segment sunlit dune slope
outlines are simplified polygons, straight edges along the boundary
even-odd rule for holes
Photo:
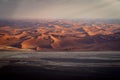
[[[109,20],[103,23],[99,23],[99,19],[98,21],[85,21],[82,22],[78,20],[78,21],[61,20],[56,20],[50,21],[44,20],[41,22],[38,21],[37,24],[33,19],[33,23],[31,20],[31,24],[29,24],[23,21],[18,21],[22,24],[20,25],[13,25],[16,23],[16,20],[15,22],[13,21],[14,24],[12,25],[13,24],[6,26],[1,26],[0,24],[0,50],[12,50],[10,51],[19,50],[24,50],[43,51],[94,51],[92,50],[102,51],[102,50],[106,51],[111,50],[109,51],[115,50],[119,51],[120,49],[119,44],[120,46],[120,24],[118,23],[111,23],[109,21]]]

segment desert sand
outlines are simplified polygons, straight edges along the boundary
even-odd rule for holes
[[[44,19],[46,20],[1,20],[0,25],[0,50],[21,51],[119,51],[120,49],[120,25],[119,20],[117,20],[115,21],[119,23],[112,22],[112,20],[70,20],[59,19],[57,20],[48,20]]]

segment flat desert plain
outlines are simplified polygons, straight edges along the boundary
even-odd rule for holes
[[[37,79],[35,80],[45,79],[50,80],[48,79],[59,80],[69,79],[72,80],[91,80],[106,79],[110,79],[119,80],[120,78],[120,52],[93,52],[95,51],[87,52],[9,52],[3,51],[5,52],[0,52],[0,75],[2,79],[6,79],[25,80],[27,79],[32,80]]]

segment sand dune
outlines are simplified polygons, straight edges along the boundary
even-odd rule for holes
[[[54,41],[53,42],[51,45],[54,49],[59,48],[60,48],[60,40],[51,35],[50,34],[50,38]]]
[[[22,20],[21,25],[17,25],[13,27],[12,24],[7,26],[1,26],[0,29],[0,45],[2,50],[8,50],[8,48],[4,46],[8,46],[13,48],[10,50],[20,50],[24,49],[26,50],[28,49],[38,51],[48,51],[46,50],[53,51],[74,51],[99,50],[120,50],[120,47],[117,45],[120,45],[120,24],[114,23],[110,23],[103,24],[101,23],[97,24],[89,21],[85,22],[78,21],[76,22],[68,20],[56,20],[50,21],[44,20],[43,22],[35,23],[31,21],[31,25],[27,26],[28,24],[23,21]],[[12,23],[16,23],[16,21],[15,22],[13,21]],[[107,21],[109,22],[109,20]],[[95,22],[97,22],[96,20]],[[99,20],[98,21],[99,23]],[[17,22],[18,23],[20,22]],[[23,22],[23,25],[22,23]],[[3,46],[3,49],[2,47]]]

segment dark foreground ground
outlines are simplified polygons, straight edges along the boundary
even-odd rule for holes
[[[66,52],[60,53],[51,53],[53,52],[47,53],[35,53],[37,54],[31,53],[25,53],[24,51],[24,54],[19,52],[9,53],[4,52],[3,51],[4,55],[1,53],[0,62],[0,80],[6,80],[4,79],[15,80],[104,80],[102,79],[111,80],[120,80],[120,53],[118,52],[80,52],[74,53],[75,52],[64,53]]]
[[[7,79],[14,80],[12,79],[19,80],[66,80],[64,79],[69,80],[90,80],[107,79],[120,80],[120,68],[116,67],[111,68],[109,67],[96,67],[98,68],[94,67],[85,67],[73,68],[69,70],[65,70],[65,67],[62,71],[58,70],[53,70],[45,69],[40,67],[24,66],[6,66],[0,70],[0,75],[2,79]],[[74,69],[77,69],[77,71],[74,71]]]

